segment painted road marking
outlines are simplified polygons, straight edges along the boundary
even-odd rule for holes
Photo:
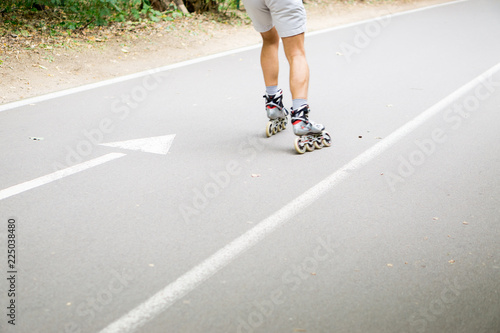
[[[306,34],[308,36],[312,36],[324,33],[327,33],[343,29],[354,27],[359,25],[363,25],[375,21],[379,21],[388,18],[392,18],[405,15],[412,14],[430,9],[434,9],[436,8],[469,1],[471,0],[455,0],[457,1],[452,1],[440,4],[433,5],[420,8],[413,9],[402,12],[396,13],[390,13],[374,18],[364,20],[346,24],[339,26],[311,32]]]
[[[35,188],[71,175],[91,168],[108,162],[127,155],[122,153],[111,153],[92,160],[75,165],[41,177],[16,185],[10,187],[0,191],[0,200],[2,200],[15,195]],[[103,144],[100,145],[114,147],[132,150],[137,150],[145,152],[166,155],[168,152],[172,144],[176,134],[146,138]]]
[[[144,152],[166,155],[168,152],[172,144],[175,137],[175,134],[169,135],[154,137],[138,139],[131,140],[111,143],[101,144],[99,145],[132,150],[136,150]]]
[[[111,153],[106,155],[72,166],[38,178],[16,185],[10,187],[0,191],[0,200],[4,199],[49,183],[94,167],[103,164],[121,157],[126,156],[126,154],[118,153]]]
[[[437,114],[459,98],[479,85],[484,83],[500,70],[500,63],[499,63],[446,97],[416,117],[399,128],[384,139],[367,150],[276,212],[196,266],[138,306],[99,332],[102,333],[119,333],[132,332],[142,326],[176,302],[233,261],[240,255],[264,239],[272,232],[309,206],[356,170],[366,165]]]

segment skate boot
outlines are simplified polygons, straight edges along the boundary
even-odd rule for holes
[[[295,149],[300,155],[308,151],[313,151],[315,148],[318,149],[331,146],[331,137],[328,132],[324,131],[326,129],[323,125],[314,123],[308,119],[308,114],[310,110],[308,105],[303,105],[300,109],[291,111],[291,118],[294,134],[298,136],[295,141]]]
[[[274,95],[264,95],[266,102],[266,110],[269,121],[266,127],[266,132],[268,138],[275,134],[285,129],[287,125],[289,116],[289,112],[283,105],[282,98],[283,100],[283,92],[281,89]]]

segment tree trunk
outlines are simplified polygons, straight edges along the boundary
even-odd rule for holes
[[[152,8],[161,12],[167,11],[168,7],[168,3],[171,1],[165,0],[151,0],[151,4]],[[184,4],[182,0],[174,0],[175,3],[177,7],[182,13],[186,15],[189,14],[189,13]]]
[[[190,13],[189,12],[185,6],[183,2],[183,0],[174,0],[175,3],[179,10],[181,10],[182,13],[186,15]]]

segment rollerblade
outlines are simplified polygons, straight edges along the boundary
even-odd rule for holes
[[[295,149],[300,155],[308,151],[312,151],[315,149],[320,149],[324,147],[331,147],[331,137],[328,132],[324,131],[326,129],[323,125],[314,123],[314,122],[308,120],[309,106],[304,104],[300,109],[291,111],[291,117],[294,134],[298,136],[295,141]]]
[[[266,127],[266,133],[267,137],[270,137],[285,129],[287,125],[289,116],[289,112],[283,105],[282,98],[283,100],[283,93],[281,89],[276,94],[271,96],[267,95],[262,96],[266,99],[266,110],[269,121]]]

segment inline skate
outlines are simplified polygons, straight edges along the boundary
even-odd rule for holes
[[[263,96],[266,101],[266,110],[269,121],[266,127],[266,134],[268,138],[274,135],[281,131],[286,129],[289,117],[289,112],[283,105],[282,98],[283,100],[283,92],[281,89],[274,95],[269,95],[267,94]]]
[[[294,134],[298,136],[295,140],[295,149],[301,155],[307,151],[312,151],[315,149],[320,149],[324,147],[331,147],[331,137],[329,133],[325,131],[325,127],[323,125],[314,123],[308,119],[308,114],[310,110],[308,105],[304,105],[297,110],[291,110],[291,118]]]

